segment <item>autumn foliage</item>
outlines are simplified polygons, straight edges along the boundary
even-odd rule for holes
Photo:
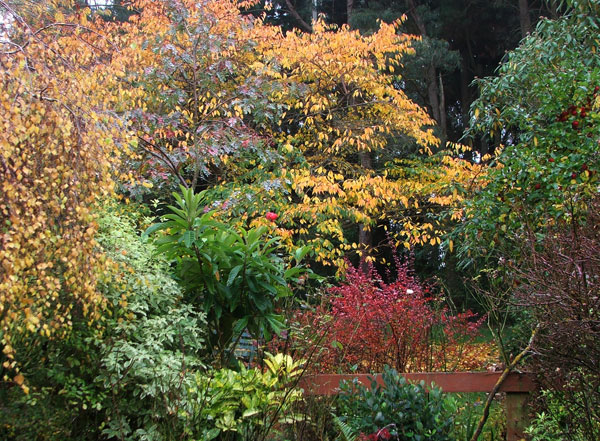
[[[60,2],[49,3],[47,8],[33,8],[41,24],[49,23],[34,29],[17,13],[13,13],[12,45],[1,45],[7,51],[0,52],[0,78],[2,94],[0,98],[0,296],[0,342],[7,360],[4,367],[13,366],[12,336],[26,331],[46,337],[60,336],[69,330],[73,316],[95,318],[104,300],[97,290],[98,273],[102,265],[94,240],[97,230],[93,211],[97,203],[112,192],[121,157],[128,153],[125,124],[113,113],[117,90],[112,67],[102,54],[108,44],[82,14],[66,24]]]
[[[125,80],[132,86],[131,99],[123,101],[137,136],[141,159],[133,164],[144,177],[144,185],[169,193],[175,184],[193,188],[208,188],[213,208],[237,225],[257,227],[265,224],[264,212],[278,212],[277,233],[291,250],[300,243],[313,246],[316,260],[329,265],[340,265],[347,253],[363,252],[350,232],[360,224],[369,230],[390,219],[399,227],[392,232],[409,246],[425,243],[440,244],[441,226],[422,221],[424,210],[457,205],[462,195],[445,187],[468,183],[479,166],[443,154],[426,164],[394,162],[404,151],[391,140],[401,138],[425,159],[440,142],[432,133],[433,120],[398,87],[402,56],[414,52],[410,45],[417,38],[397,32],[401,21],[381,25],[377,32],[367,37],[346,27],[336,28],[317,20],[310,35],[297,32],[282,33],[281,29],[240,14],[238,8],[249,3],[210,0],[156,2],[140,0],[133,3],[140,13],[127,23],[112,24],[119,35],[119,58],[126,67]],[[140,186],[128,189],[134,194],[149,192]]]
[[[296,316],[301,331],[312,332],[312,340],[320,347],[308,349],[315,359],[316,369],[327,372],[347,371],[354,368],[361,372],[380,372],[384,366],[391,366],[400,372],[471,370],[481,369],[494,358],[494,351],[489,344],[475,342],[483,319],[470,312],[454,314],[440,302],[432,298],[431,287],[421,283],[412,273],[408,262],[399,263],[394,282],[387,283],[372,267],[365,273],[351,266],[347,270],[345,283],[329,289],[325,302],[314,310],[303,312]],[[295,349],[302,347],[302,343],[293,334],[291,346]]]
[[[369,37],[345,27],[332,28],[317,20],[311,34],[287,32],[240,13],[239,8],[253,3],[223,0],[133,1],[134,13],[128,21],[108,20],[70,0],[55,0],[47,2],[26,2],[17,9],[2,1],[2,7],[11,24],[1,45],[0,66],[2,77],[0,153],[2,223],[0,229],[0,335],[7,368],[15,369],[13,336],[30,334],[48,338],[66,335],[75,316],[94,322],[105,301],[96,288],[105,263],[96,243],[95,209],[118,189],[127,196],[145,196],[151,190],[164,197],[178,184],[191,189],[207,188],[208,209],[215,209],[220,219],[245,228],[267,225],[289,250],[308,243],[317,262],[342,267],[346,253],[363,253],[354,230],[386,227],[407,246],[425,243],[440,245],[441,226],[423,216],[427,210],[455,206],[464,196],[455,189],[468,182],[479,167],[451,155],[429,156],[439,142],[432,133],[433,120],[399,88],[402,55],[412,52],[414,37],[398,33],[400,21],[382,25]],[[400,138],[429,162],[398,162],[402,148],[391,141]]]

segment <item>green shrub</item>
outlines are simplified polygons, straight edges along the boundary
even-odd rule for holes
[[[185,404],[185,390],[190,380],[188,372],[204,367],[199,355],[205,349],[204,338],[207,325],[203,313],[182,301],[183,295],[177,284],[170,276],[170,268],[165,260],[156,256],[154,247],[141,241],[131,220],[110,212],[102,217],[101,234],[98,240],[108,258],[114,262],[115,274],[109,275],[101,287],[112,308],[103,333],[96,342],[98,350],[98,374],[94,381],[109,395],[104,403],[106,416],[102,424],[103,435],[118,439],[175,439],[175,433],[182,431],[176,411]]]
[[[596,416],[585,411],[589,406],[589,391],[571,391],[570,397],[566,397],[564,392],[544,390],[541,397],[545,409],[537,414],[525,431],[531,441],[597,441],[597,435],[600,431],[600,422]],[[577,411],[587,415],[588,421],[588,427],[584,427],[574,415]],[[575,402],[576,407],[572,407]]]
[[[290,417],[289,407],[301,398],[300,392],[290,384],[300,372],[299,363],[284,355],[269,356],[264,361],[267,368],[264,372],[239,366],[239,370],[215,370],[210,367],[213,360],[203,358],[208,353],[205,342],[208,327],[204,313],[191,304],[171,274],[169,263],[157,253],[154,245],[142,242],[135,228],[136,223],[146,223],[128,208],[114,204],[105,210],[99,221],[98,247],[109,262],[109,271],[101,276],[98,288],[107,302],[100,322],[90,323],[73,314],[73,325],[68,337],[60,340],[43,339],[39,336],[14,340],[23,346],[18,353],[30,357],[23,364],[30,392],[26,395],[20,387],[0,388],[0,439],[10,441],[122,440],[133,441],[163,441],[187,439],[210,440],[260,440],[276,432]]]
[[[121,440],[140,439],[174,439],[182,430],[182,424],[174,410],[183,405],[187,385],[193,378],[188,372],[204,366],[197,354],[204,350],[204,336],[207,325],[203,313],[182,302],[182,292],[170,275],[170,268],[164,259],[155,256],[154,247],[141,241],[134,226],[136,219],[124,215],[121,207],[112,203],[99,218],[98,245],[105,258],[110,259],[109,272],[102,275],[98,288],[107,302],[100,322],[89,323],[74,311],[71,332],[63,339],[50,339],[24,335],[18,342],[23,348],[25,375],[30,392],[26,394],[19,388],[0,389],[0,440],[96,440],[102,437]]]
[[[450,435],[453,425],[454,401],[444,397],[441,390],[435,387],[426,388],[424,382],[414,384],[408,382],[393,369],[386,367],[382,375],[384,386],[380,386],[374,379],[370,389],[356,382],[340,384],[341,392],[338,399],[336,411],[339,421],[351,428],[364,439],[392,439],[404,441],[448,441],[452,439]]]
[[[145,236],[160,230],[164,233],[156,239],[157,250],[172,262],[187,302],[196,305],[205,313],[211,329],[207,341],[212,357],[224,367],[232,364],[235,344],[246,329],[254,337],[269,340],[272,333],[279,333],[285,328],[284,317],[277,312],[284,299],[292,296],[291,286],[300,276],[311,274],[299,264],[310,248],[306,247],[298,249],[290,258],[294,264],[289,264],[280,254],[279,238],[271,236],[271,231],[265,226],[255,229],[236,229],[213,219],[214,213],[204,211],[204,193],[194,194],[193,190],[181,187],[181,194],[175,193],[176,206],[169,206],[169,213],[163,217],[163,221],[152,226],[146,231]]]
[[[224,369],[217,370],[204,374],[196,374],[194,384],[188,388],[188,406],[185,418],[190,421],[185,434],[207,441],[214,439],[237,441],[256,441],[264,439],[275,431],[283,424],[294,422],[289,412],[293,404],[302,398],[301,391],[293,386],[293,381],[301,372],[300,363],[294,362],[289,355],[267,355],[265,362],[267,368],[263,373],[258,369],[247,369],[242,366],[239,371]]]

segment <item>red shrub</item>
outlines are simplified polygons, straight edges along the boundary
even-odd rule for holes
[[[313,351],[311,366],[313,372],[326,372],[347,371],[355,365],[359,371],[374,372],[381,371],[384,365],[392,366],[399,372],[438,370],[470,369],[481,367],[482,359],[489,357],[489,347],[475,349],[473,342],[482,320],[475,320],[475,315],[470,312],[454,315],[429,295],[430,288],[420,283],[410,272],[408,261],[398,265],[396,280],[388,285],[372,267],[366,274],[352,266],[348,269],[345,283],[338,287],[330,288],[322,305],[314,310],[300,313],[295,317],[299,326],[294,345],[309,348]]]

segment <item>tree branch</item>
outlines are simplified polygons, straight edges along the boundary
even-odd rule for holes
[[[290,0],[285,0],[286,6],[288,10],[288,11],[292,16],[299,24],[301,29],[306,32],[310,33],[314,32],[312,30],[312,26],[307,23],[300,15],[296,10],[292,4]]]
[[[485,405],[483,414],[473,435],[470,441],[477,441],[488,418],[491,405],[496,394],[510,373],[527,353],[531,350],[532,345],[539,328],[539,324],[532,332],[529,342],[525,349],[517,355],[505,369],[489,394]]]

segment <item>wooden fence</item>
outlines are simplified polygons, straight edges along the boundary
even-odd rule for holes
[[[505,408],[507,427],[507,441],[518,441],[524,438],[523,431],[528,422],[526,406],[529,393],[537,389],[532,374],[517,373],[510,373],[498,391],[506,393]],[[453,372],[451,373],[412,373],[402,374],[407,380],[417,382],[424,381],[426,385],[433,383],[447,393],[490,392],[500,377],[501,372]],[[332,395],[337,393],[340,381],[356,379],[365,386],[371,386],[371,378],[375,379],[377,383],[383,385],[381,374],[321,374],[302,378],[299,385],[307,395]]]

